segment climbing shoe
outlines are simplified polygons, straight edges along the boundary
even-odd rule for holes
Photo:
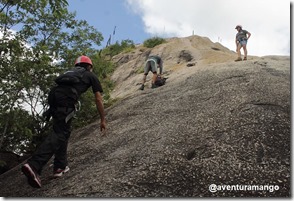
[[[41,181],[37,172],[27,163],[22,166],[21,170],[26,177],[27,177],[28,183],[31,186],[35,188],[41,188]]]
[[[67,165],[64,169],[58,168],[58,169],[53,171],[53,177],[56,178],[60,177],[64,174],[69,171],[69,167]]]

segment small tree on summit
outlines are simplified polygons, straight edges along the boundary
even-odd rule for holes
[[[148,39],[144,41],[143,45],[145,46],[143,47],[152,48],[156,46],[166,42],[167,41],[163,38],[158,37],[154,37],[149,39]]]

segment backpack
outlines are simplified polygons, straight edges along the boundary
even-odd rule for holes
[[[55,82],[59,85],[69,85],[71,86],[75,84],[80,83],[83,76],[83,74],[86,70],[85,68],[81,67],[77,67],[72,69],[68,71],[67,71],[60,75],[55,79]]]
[[[57,86],[53,87],[50,91],[48,97],[48,104],[52,107],[74,107],[74,105],[78,102],[79,94],[74,85],[79,83],[82,82],[83,73],[87,70],[86,69],[82,67],[77,67],[67,71],[60,75],[55,79]]]
[[[162,78],[159,76],[158,75],[155,81],[155,85],[160,86],[161,86],[165,85],[166,79],[167,78]]]

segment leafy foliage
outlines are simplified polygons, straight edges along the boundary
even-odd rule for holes
[[[102,53],[104,54],[102,55],[113,57],[113,56],[125,51],[129,51],[135,48],[135,45],[133,41],[128,39],[126,40],[122,40],[120,44],[118,41],[116,43],[105,48]]]
[[[143,47],[152,48],[156,46],[166,42],[165,39],[158,37],[155,37],[148,39],[144,41],[143,45],[145,46]]]
[[[2,115],[1,114],[1,130],[6,128],[6,135],[4,139],[3,138],[2,146],[7,147],[8,149],[13,147],[14,150],[23,150],[24,143],[18,143],[21,141],[26,141],[32,139],[32,132],[34,129],[33,121],[31,121],[28,112],[25,111],[20,109],[15,109],[6,114],[6,116]],[[4,126],[2,123],[5,123]],[[14,123],[17,122],[19,123]]]
[[[68,4],[66,0],[31,0],[22,1],[0,0],[0,98],[0,149],[22,153],[28,152],[32,151],[49,132],[51,122],[45,122],[42,116],[43,111],[47,104],[47,95],[54,82],[53,81],[58,73],[72,67],[76,58],[81,55],[85,55],[90,56],[94,64],[96,72],[104,88],[105,92],[104,99],[109,100],[109,92],[112,86],[109,75],[114,69],[114,65],[99,56],[99,50],[95,49],[100,45],[103,38],[102,34],[83,20],[75,20],[76,13],[70,13],[67,8]],[[78,118],[78,122],[82,122],[82,126],[94,117],[97,112],[94,106],[93,94],[88,93],[83,97],[82,102],[83,108]]]

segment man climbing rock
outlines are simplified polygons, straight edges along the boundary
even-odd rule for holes
[[[152,84],[151,88],[156,88],[158,87],[155,83],[158,76],[161,77],[162,77],[163,66],[163,62],[161,58],[162,57],[156,56],[149,56],[145,64],[144,70],[144,74],[142,84],[140,88],[138,89],[143,90],[144,90],[144,85],[146,81],[146,78],[150,70],[153,74],[152,80]],[[159,67],[159,75],[157,74],[157,70]]]
[[[234,61],[242,61],[241,54],[241,48],[243,48],[244,52],[244,59],[242,60],[247,60],[247,42],[251,35],[252,34],[245,30],[243,30],[241,25],[237,25],[235,28],[239,32],[236,35],[236,41],[235,39],[236,45],[236,49],[238,56],[238,58]]]
[[[51,89],[48,97],[48,101],[50,108],[45,114],[48,120],[52,115],[53,119],[53,131],[47,137],[37,150],[27,162],[27,163],[22,166],[21,170],[27,178],[30,186],[37,188],[41,188],[41,181],[39,176],[41,173],[42,169],[54,154],[53,173],[53,177],[59,177],[69,170],[67,158],[67,146],[71,131],[71,126],[72,118],[76,110],[76,105],[81,94],[87,91],[91,86],[95,97],[95,101],[97,109],[100,115],[101,122],[100,123],[100,130],[103,131],[106,129],[106,123],[104,111],[103,100],[101,94],[103,91],[100,83],[97,77],[93,72],[93,65],[91,59],[86,56],[81,56],[76,59],[74,68],[57,77],[55,81],[58,85]]]

